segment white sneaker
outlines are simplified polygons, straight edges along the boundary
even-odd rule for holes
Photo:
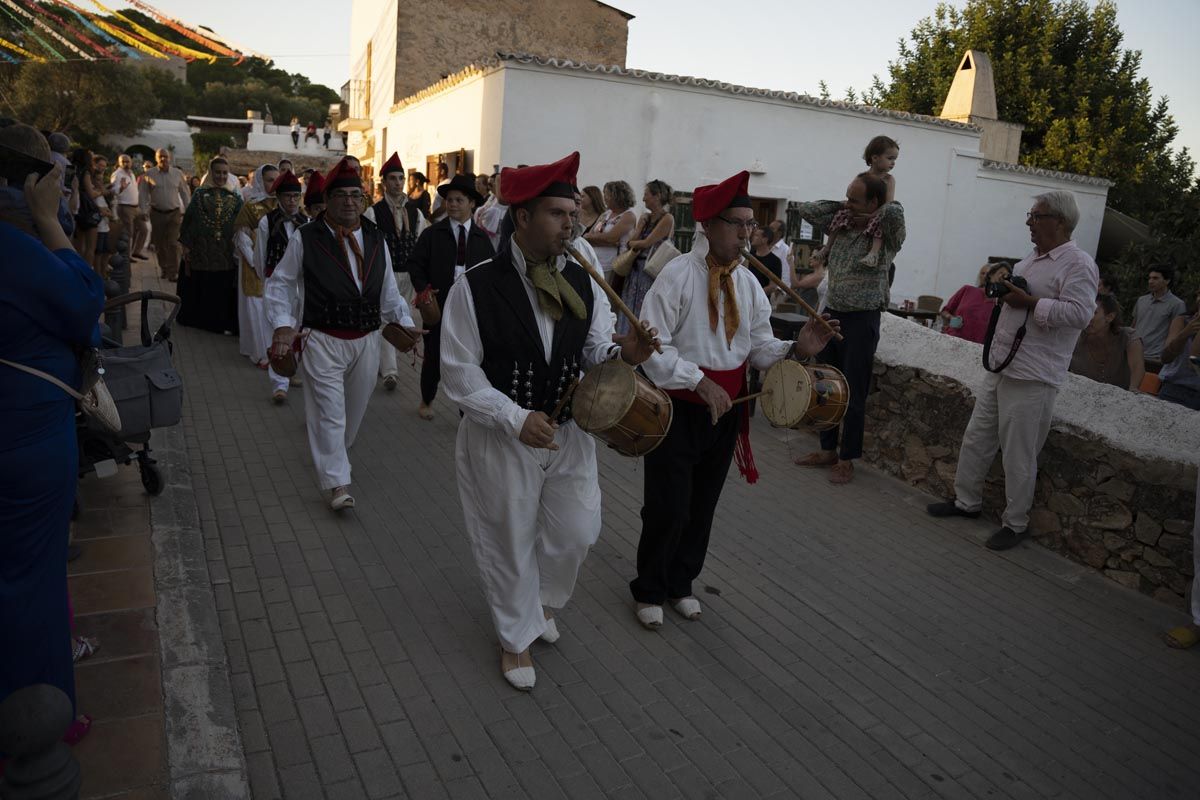
[[[350,495],[348,486],[341,486],[332,490],[330,502],[331,510],[338,511],[344,509],[355,507],[355,499]]]

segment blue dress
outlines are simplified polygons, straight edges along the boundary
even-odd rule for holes
[[[78,470],[74,400],[48,381],[0,364],[0,701],[19,688],[36,683],[51,683],[66,692],[74,707],[75,696],[67,602],[66,550]],[[50,373],[69,385],[79,386],[76,346],[98,342],[98,319],[104,304],[103,281],[73,250],[48,251],[37,239],[8,224],[0,222],[0,357]]]

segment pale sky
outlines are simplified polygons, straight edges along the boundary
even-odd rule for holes
[[[874,73],[886,79],[887,63],[898,55],[897,42],[936,7],[936,0],[798,3],[793,0],[761,0],[747,7],[730,0],[612,0],[610,4],[636,16],[630,24],[627,67],[715,79],[765,89],[816,92],[823,78],[836,98],[849,86],[859,89],[869,86]],[[209,0],[202,6],[193,0],[157,0],[155,6],[192,24],[207,25],[241,46],[272,56],[279,67],[338,89],[349,76],[349,27],[351,0]],[[1195,47],[1195,32],[1200,29],[1200,0],[1124,0],[1118,4],[1118,22],[1125,35],[1124,48],[1142,50],[1142,76],[1148,77],[1156,96],[1167,95],[1180,132],[1175,144],[1189,147],[1193,156],[1200,160],[1200,48]]]

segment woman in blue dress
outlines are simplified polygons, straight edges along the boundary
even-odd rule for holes
[[[0,701],[24,686],[44,682],[62,689],[75,705],[66,568],[69,523],[76,492],[78,464],[74,400],[58,387],[41,378],[0,363]],[[38,173],[52,161],[48,145],[36,130],[22,124],[0,129],[0,203],[0,358],[51,374],[69,385],[80,386],[78,350],[98,341],[98,320],[104,301],[102,279],[74,251],[57,218],[63,168],[56,167],[38,181]]]

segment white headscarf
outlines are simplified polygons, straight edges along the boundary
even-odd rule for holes
[[[276,169],[275,164],[265,164],[256,169],[252,182],[247,186],[243,192],[243,197],[246,202],[260,202],[270,197],[269,191],[271,187],[265,185],[263,177],[264,172],[267,168]]]

